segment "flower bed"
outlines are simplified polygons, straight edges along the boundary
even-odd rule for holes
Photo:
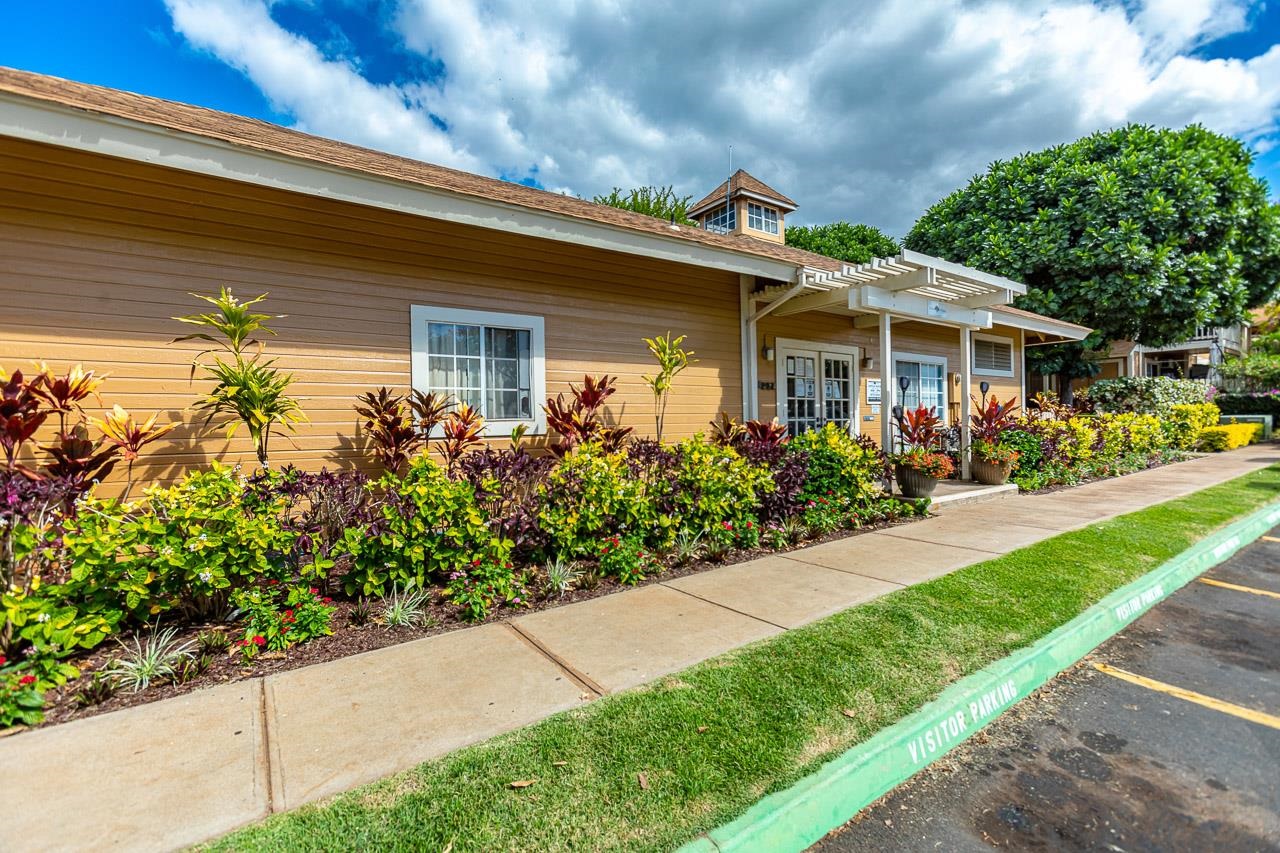
[[[151,486],[132,499],[97,496],[92,486],[115,456],[102,449],[114,428],[132,447],[131,463],[155,423],[100,426],[104,439],[94,442],[76,425],[42,465],[31,464],[34,432],[51,412],[39,391],[53,383],[46,372],[31,380],[15,373],[6,384],[6,467],[0,471],[0,543],[6,584],[0,670],[0,726],[39,724],[47,697],[55,721],[397,642],[483,620],[614,591],[619,588],[923,514],[926,504],[896,500],[883,492],[888,461],[874,445],[832,425],[791,440],[777,424],[717,420],[711,434],[669,443],[637,438],[606,422],[604,403],[615,391],[610,377],[590,378],[544,407],[558,440],[545,452],[535,452],[517,431],[507,447],[484,445],[482,419],[475,410],[426,394],[398,395],[384,389],[362,396],[357,406],[383,474],[263,468],[252,474],[215,463],[169,486]],[[237,336],[242,375],[259,373],[265,388],[280,397],[289,381],[244,355],[244,336]],[[225,292],[218,302],[223,318],[262,322]],[[679,341],[656,339],[651,345],[675,364]],[[272,427],[259,425],[254,444],[264,462]],[[280,408],[296,421],[301,410],[287,401]]]

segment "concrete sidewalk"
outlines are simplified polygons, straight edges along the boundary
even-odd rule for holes
[[[1008,497],[950,507],[924,521],[762,558],[567,606],[421,640],[0,740],[0,766],[9,810],[0,827],[0,850],[168,849],[201,841],[268,815],[334,794],[620,690],[628,689],[756,640],[789,630],[873,598],[1094,522],[1168,500],[1280,462],[1280,445],[1250,448],[1045,495]]]

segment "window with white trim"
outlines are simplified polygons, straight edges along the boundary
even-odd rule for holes
[[[544,320],[538,316],[424,306],[411,306],[412,384],[417,390],[447,394],[458,403],[465,403],[479,410],[496,435],[523,423],[536,432],[543,430],[543,419],[539,403],[545,396]]]
[[[748,228],[767,233],[777,234],[779,231],[777,210],[753,203],[749,201],[747,205],[748,215]]]
[[[708,230],[723,232],[732,231],[736,226],[736,205],[728,204],[715,209],[708,213],[704,220],[704,227]]]
[[[1014,346],[1011,338],[975,333],[972,337],[972,370],[973,374],[1009,377],[1014,376]]]
[[[946,358],[898,352],[895,356],[895,381],[904,376],[910,380],[905,395],[898,386],[893,389],[894,397],[906,410],[913,410],[922,405],[931,410],[946,423],[948,416],[946,386]]]

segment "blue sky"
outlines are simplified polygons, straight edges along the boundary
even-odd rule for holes
[[[1124,4],[1058,0],[1007,6],[927,0],[883,0],[853,23],[840,3],[814,3],[803,18],[766,1],[703,15],[674,0],[652,0],[623,9],[550,0],[534,4],[503,0],[477,5],[431,0],[137,0],[122,2],[10,1],[0,31],[0,64],[208,106],[449,165],[587,196],[644,183],[672,183],[683,193],[700,196],[723,178],[729,143],[739,164],[799,201],[798,220],[863,219],[901,235],[925,207],[995,159],[1131,120],[1178,126],[1194,120],[1241,137],[1261,151],[1256,171],[1280,189],[1280,8],[1241,0],[1138,0]]]

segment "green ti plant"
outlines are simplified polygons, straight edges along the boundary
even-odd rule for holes
[[[226,435],[229,440],[242,423],[249,431],[260,466],[268,467],[268,447],[271,436],[277,427],[292,431],[295,425],[306,419],[297,400],[287,394],[294,377],[275,366],[275,359],[263,359],[264,344],[256,336],[260,334],[275,335],[266,322],[284,316],[253,313],[252,306],[263,301],[268,294],[240,302],[225,285],[216,298],[191,294],[213,306],[214,311],[172,318],[204,330],[176,338],[173,343],[196,340],[212,344],[192,360],[191,376],[199,370],[215,385],[195,407],[207,412],[206,425],[216,417],[226,419]],[[201,361],[204,356],[220,351],[210,362]]]
[[[685,339],[684,335],[672,339],[670,331],[665,337],[645,338],[645,342],[660,368],[653,376],[642,377],[653,393],[655,405],[655,439],[661,444],[669,394],[675,378],[689,366],[697,362],[693,350],[686,351],[680,346]]]

